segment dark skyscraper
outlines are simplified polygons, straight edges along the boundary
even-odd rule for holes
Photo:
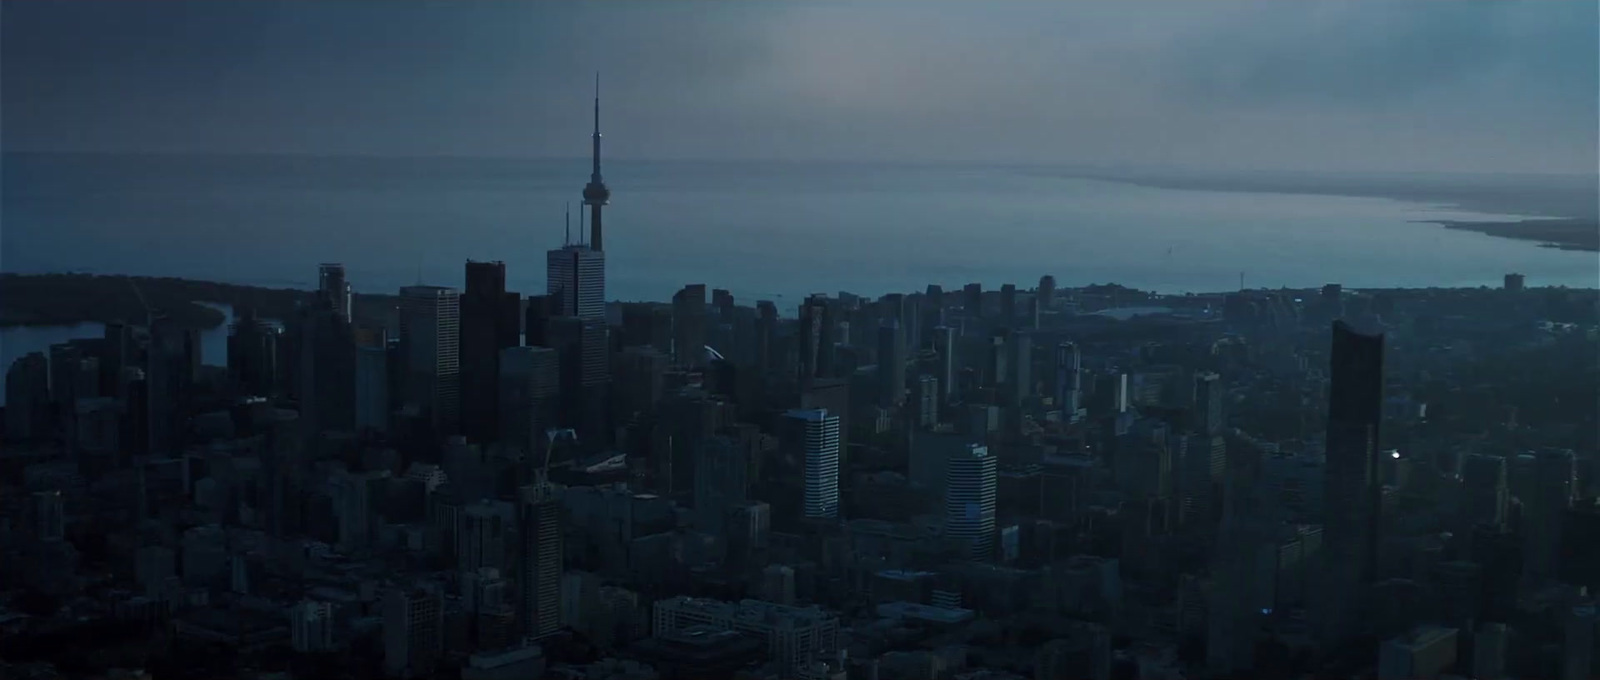
[[[500,411],[498,404],[499,362],[501,349],[519,345],[520,323],[520,295],[506,291],[505,263],[468,261],[465,266],[465,291],[460,299],[461,328],[460,335],[460,368],[463,406],[462,417],[463,433],[472,441],[486,444],[493,441],[500,431],[497,421]]]
[[[1056,281],[1054,277],[1050,275],[1043,275],[1039,282],[1036,294],[1039,309],[1044,310],[1050,309],[1053,304],[1056,287]]]
[[[356,345],[351,325],[339,311],[334,300],[323,298],[300,310],[294,328],[299,349],[297,370],[299,383],[300,421],[309,435],[331,430],[349,431],[355,428]]]
[[[1077,344],[1070,342],[1057,344],[1055,356],[1053,381],[1054,387],[1052,394],[1062,411],[1064,420],[1071,421],[1082,404],[1081,373],[1081,357]]]
[[[1193,431],[1209,437],[1221,434],[1224,423],[1222,396],[1223,389],[1220,376],[1213,372],[1205,372],[1194,375],[1193,394]]]
[[[419,413],[428,419],[438,433],[446,435],[455,433],[459,426],[460,404],[459,346],[459,296],[454,288],[418,285],[405,287],[400,290],[400,343],[404,364],[403,388],[404,402],[417,408]]]
[[[603,443],[606,433],[606,389],[609,378],[610,339],[605,314],[605,254],[588,244],[569,244],[547,252],[547,293],[545,303],[549,314],[539,332],[543,337],[543,345],[557,349],[561,367],[561,399],[565,424],[578,430],[585,446],[595,446]],[[528,331],[530,344],[536,332],[531,322]],[[533,321],[533,308],[529,307],[529,321]]]
[[[552,308],[551,295],[528,295],[523,313],[524,317],[524,344],[528,346],[549,346],[546,335]]]
[[[933,340],[933,349],[937,353],[939,370],[937,376],[941,392],[947,399],[955,393],[955,385],[957,361],[955,356],[957,339],[954,328],[947,326],[939,326],[934,329]]]
[[[253,309],[249,307],[242,307],[238,311],[235,323],[231,325],[227,345],[227,357],[230,380],[240,395],[265,396],[273,393],[277,369],[276,365],[278,333],[271,323],[257,318]]]
[[[595,86],[594,109],[594,126],[592,136],[592,171],[590,180],[583,189],[583,203],[590,208],[591,235],[590,245],[595,252],[603,251],[603,234],[602,207],[609,203],[610,192],[602,179],[600,158],[601,152],[601,135],[599,127],[599,81],[597,73]]]
[[[1016,297],[1016,285],[1007,283],[1003,285],[1000,292],[1000,310],[1001,322],[1006,326],[1012,326],[1015,322],[1017,314]]]
[[[346,278],[345,269],[342,264],[334,263],[324,263],[319,266],[319,276],[318,297],[332,307],[332,309],[347,321],[353,321],[353,302],[351,288]]]
[[[673,309],[674,346],[673,353],[675,363],[680,366],[700,366],[705,364],[705,349],[707,333],[707,318],[706,287],[702,284],[689,284],[674,295],[672,303]]]
[[[755,325],[755,359],[758,369],[765,372],[774,370],[779,362],[777,340],[778,315],[775,303],[768,300],[757,301],[757,317]]]
[[[982,318],[983,314],[983,310],[982,306],[983,298],[982,283],[970,283],[965,285],[963,292],[963,306],[966,316],[970,318]]]
[[[880,405],[886,408],[890,408],[903,404],[906,383],[904,345],[902,332],[897,319],[885,319],[880,324],[878,331],[878,368]]]
[[[556,425],[556,412],[560,391],[560,363],[557,351],[547,347],[511,347],[500,350],[498,383],[499,441],[531,455],[542,453],[546,430]]]
[[[152,321],[145,368],[148,450],[151,455],[174,455],[181,451],[184,413],[194,395],[195,371],[200,363],[200,345],[197,331],[183,329],[167,318],[158,317]],[[52,347],[52,381],[59,373],[55,367],[55,348]]]
[[[1375,576],[1381,488],[1378,478],[1379,430],[1383,399],[1383,334],[1362,335],[1343,322],[1334,322],[1331,345],[1329,408],[1326,436],[1325,491],[1325,582],[1321,590],[1330,596],[1322,619],[1329,628],[1324,633],[1333,640],[1343,639],[1360,615],[1357,608],[1362,590]]]
[[[798,353],[799,377],[802,390],[812,379],[831,377],[833,371],[834,323],[829,301],[825,295],[815,294],[802,303],[799,310],[798,337]]]

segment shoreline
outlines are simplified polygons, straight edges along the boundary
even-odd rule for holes
[[[89,323],[141,323],[145,307],[140,295],[152,311],[159,311],[183,327],[199,330],[216,329],[226,318],[225,313],[207,304],[254,308],[259,318],[283,320],[291,318],[296,305],[310,299],[313,291],[306,289],[262,287],[182,278],[93,274],[32,274],[0,273],[0,329],[66,327]],[[354,296],[355,317],[381,323],[398,302],[395,295],[361,293]],[[1220,296],[1238,292],[1233,290],[1164,295],[1111,284],[1096,284],[1068,290],[1090,291],[1112,287],[1165,299],[1178,300]],[[1353,292],[1480,290],[1476,287],[1430,286],[1410,288],[1383,287],[1346,289]],[[1254,288],[1247,291],[1296,292],[1314,296],[1318,289]],[[630,304],[615,299],[606,304]],[[1466,223],[1465,230],[1482,224]],[[1574,288],[1570,290],[1596,290],[1592,288]]]
[[[1600,252],[1600,214],[1596,214],[1595,201],[1600,199],[1588,186],[1579,191],[1570,186],[1507,187],[1488,184],[1455,186],[1424,182],[1408,185],[1403,182],[1388,185],[1353,179],[1322,181],[1307,177],[1271,176],[1249,173],[1242,175],[1190,176],[1120,173],[1078,175],[1087,178],[1159,189],[1248,193],[1273,193],[1397,200],[1483,214],[1486,220],[1412,220],[1413,224],[1430,224],[1461,231],[1470,231],[1504,239],[1538,243],[1543,247],[1582,252]]]
[[[84,274],[72,273],[42,274],[0,273],[0,329],[24,327],[31,328],[70,326],[87,323],[143,323],[147,310],[165,315],[181,327],[198,330],[212,330],[224,324],[225,313],[206,304],[225,305],[235,308],[253,308],[261,319],[289,319],[298,304],[309,299],[313,291],[305,289],[273,288],[169,277]],[[393,295],[358,295],[357,313],[393,305]]]
[[[1595,220],[1568,218],[1539,218],[1508,221],[1418,220],[1413,223],[1438,225],[1448,229],[1476,232],[1495,237],[1515,240],[1539,242],[1540,246],[1562,250],[1588,252],[1600,252],[1600,221]]]

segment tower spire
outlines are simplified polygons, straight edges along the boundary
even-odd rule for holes
[[[601,135],[599,126],[600,114],[599,83],[599,73],[596,71],[593,106],[592,159],[592,172],[591,181],[595,183],[601,183],[600,154]]]
[[[601,135],[599,127],[599,76],[598,71],[595,75],[595,87],[593,105],[592,162],[591,178],[583,190],[583,203],[590,208],[589,220],[591,232],[590,247],[597,251],[603,250],[602,207],[608,203],[610,193],[603,180],[601,172]]]

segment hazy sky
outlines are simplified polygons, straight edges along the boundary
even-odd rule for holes
[[[7,150],[126,150],[411,155],[579,156],[586,153],[591,78],[601,71],[607,151],[615,157],[979,161],[1257,168],[1596,172],[1600,11],[1591,0],[1455,1],[1068,2],[1064,1],[693,2],[221,2],[4,0],[0,24],[0,111]]]

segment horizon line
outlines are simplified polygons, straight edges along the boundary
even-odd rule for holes
[[[1210,167],[1187,164],[1165,164],[1130,162],[1114,163],[1062,160],[1058,161],[969,159],[924,159],[918,160],[798,158],[705,158],[624,156],[608,156],[609,160],[639,163],[665,163],[834,165],[932,167],[975,167],[1036,169],[1070,169],[1099,172],[1125,172],[1130,171],[1226,174],[1285,173],[1305,175],[1344,175],[1361,176],[1394,175],[1416,176],[1589,178],[1600,176],[1600,168],[1590,173],[1519,170],[1332,169],[1316,169],[1304,167]],[[450,153],[438,154],[353,152],[331,153],[291,151],[99,149],[4,149],[0,156],[146,156],[179,158],[232,157],[295,158],[304,159],[419,160],[552,161],[589,161],[585,156],[548,155],[470,154]]]

